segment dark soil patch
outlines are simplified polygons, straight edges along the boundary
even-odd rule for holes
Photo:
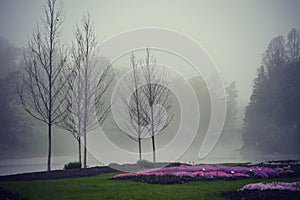
[[[224,195],[223,197],[226,199],[231,200],[299,200],[300,198],[300,192],[289,191],[285,190],[265,190],[261,191],[259,190],[245,190],[243,191],[237,191],[225,194]]]
[[[180,176],[164,175],[160,176],[154,175],[149,175],[145,176],[139,175],[141,176],[130,176],[124,177],[114,178],[114,180],[127,180],[131,181],[147,183],[152,184],[160,184],[164,185],[171,184],[181,184],[189,182],[199,181],[206,182],[218,180],[225,180],[229,181],[236,180],[245,179],[245,177],[225,177],[227,178],[221,177],[212,177],[206,176],[208,177],[200,176],[191,177],[189,176]]]
[[[119,171],[126,172],[142,171],[145,170],[156,168],[160,168],[168,166],[171,163],[167,162],[156,162],[158,163],[153,163],[153,167],[147,168],[144,167],[137,164],[122,164],[122,165],[114,163],[109,164],[109,167],[111,167]]]
[[[7,190],[0,188],[0,200],[26,200],[22,197],[21,196],[21,195],[17,193],[13,193]]]
[[[48,172],[47,171],[41,172],[26,173],[13,175],[1,176],[0,177],[0,181],[22,181],[43,180],[58,179],[71,178],[84,177],[93,176],[106,173],[118,172],[118,171],[112,168],[105,166],[101,167],[94,167],[83,169],[77,169],[59,170],[55,170]]]

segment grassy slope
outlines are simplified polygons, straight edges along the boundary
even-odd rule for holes
[[[115,174],[105,174],[99,176],[83,178],[67,179],[42,181],[20,182],[0,182],[0,187],[16,192],[21,193],[27,200],[41,200],[39,199],[48,200],[81,200],[120,199],[139,199],[143,200],[152,199],[199,199],[223,199],[219,196],[224,192],[232,191],[242,187],[244,185],[251,182],[272,181],[276,180],[289,181],[300,181],[300,177],[289,179],[270,179],[266,180],[258,179],[253,179],[233,181],[198,182],[192,182],[180,185],[155,185],[126,181],[106,180]]]

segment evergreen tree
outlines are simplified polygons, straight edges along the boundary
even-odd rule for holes
[[[294,29],[288,34],[287,41],[287,45],[285,45],[284,38],[281,36],[274,38],[270,43],[266,51],[263,55],[262,66],[259,68],[256,79],[254,81],[253,89],[249,104],[246,108],[244,123],[243,139],[244,143],[242,150],[249,148],[255,148],[264,153],[300,153],[300,148],[296,141],[300,139],[299,129],[300,109],[300,86],[299,82],[300,70],[300,64],[297,55],[297,36],[298,31]]]
[[[238,97],[238,92],[236,88],[236,84],[237,83],[233,82],[227,87],[226,86],[227,107],[226,114],[225,129],[230,130],[232,130],[236,128],[236,124],[238,109],[237,99]]]

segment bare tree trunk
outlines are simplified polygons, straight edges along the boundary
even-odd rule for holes
[[[138,124],[138,137],[139,155],[139,160],[142,160],[142,154],[141,156],[142,151],[141,142],[141,112],[140,108],[141,104],[140,96],[138,90],[138,83],[137,70],[135,64],[134,56],[132,54],[132,66],[134,74],[135,90],[135,99],[137,112]]]
[[[138,138],[139,152],[139,160],[142,160],[142,157],[141,152],[142,154],[141,149],[141,137]]]
[[[51,160],[52,144],[52,125],[50,124],[48,124],[48,156],[47,167],[47,171],[51,171]]]
[[[155,121],[151,120],[151,133],[152,131],[151,135],[152,134],[151,138],[152,142],[153,158],[153,161],[155,164],[156,160],[156,154],[155,150],[156,152],[155,143],[155,137],[154,133],[155,135],[154,128],[154,122]],[[154,118],[153,107],[152,105],[151,110],[151,119],[152,119]]]
[[[79,152],[78,156],[79,154],[79,158],[78,162],[81,163],[81,140],[79,137],[78,142],[78,154]]]
[[[156,152],[155,145],[155,138],[153,135],[151,138],[152,142],[153,156],[153,163],[157,162],[156,161],[156,157],[155,150]]]
[[[88,81],[88,74],[89,62],[88,64],[89,58],[89,45],[90,45],[87,41],[86,43],[86,53],[85,57],[86,61],[84,69],[84,89],[85,87],[84,94],[84,115],[83,126],[84,142],[85,146],[84,147],[84,168],[87,168],[87,121],[88,117],[87,115],[88,107],[90,102],[88,97],[89,95],[88,90],[89,92]],[[86,31],[87,35],[89,32],[89,31],[87,28]]]
[[[87,136],[86,138],[86,133],[84,133],[84,162],[83,167],[86,168],[87,168],[87,138],[86,140]]]

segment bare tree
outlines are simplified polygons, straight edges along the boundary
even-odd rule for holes
[[[130,60],[132,72],[129,76],[125,76],[125,80],[119,93],[119,96],[122,100],[125,106],[120,106],[120,109],[126,110],[122,116],[124,120],[120,123],[123,123],[129,131],[127,134],[129,138],[137,142],[139,146],[139,159],[142,159],[142,141],[148,133],[151,137],[153,152],[153,162],[156,162],[155,151],[155,138],[156,134],[164,130],[169,124],[173,118],[173,114],[171,114],[171,101],[169,94],[168,83],[169,85],[168,75],[161,69],[164,69],[156,64],[156,59],[152,56],[150,56],[150,50],[147,49],[145,58],[138,61],[133,53],[132,54]]]
[[[68,111],[64,117],[65,128],[69,126],[79,144],[79,150],[81,153],[81,137],[83,137],[84,148],[83,167],[87,168],[87,134],[103,123],[110,109],[110,105],[106,105],[105,95],[113,79],[113,75],[110,70],[109,62],[103,58],[101,59],[97,57],[98,51],[98,43],[94,32],[94,28],[89,15],[82,18],[82,27],[77,25],[75,29],[75,42],[72,49],[72,57],[76,75],[71,83],[71,92],[67,99],[68,103],[67,104]]]
[[[143,61],[140,62],[143,67],[143,75],[145,82],[143,89],[143,95],[146,97],[147,107],[143,109],[148,113],[141,116],[145,117],[143,120],[145,125],[147,125],[149,133],[151,137],[152,142],[153,158],[153,162],[156,162],[156,157],[155,153],[156,149],[155,142],[155,135],[165,129],[170,123],[173,118],[173,114],[171,114],[171,100],[169,95],[170,91],[167,87],[168,87],[169,82],[167,74],[162,70],[158,68],[158,66],[154,57],[150,55],[150,50],[148,47],[146,50],[146,56]]]
[[[134,140],[134,141],[138,142],[139,156],[139,160],[142,160],[142,140],[145,134],[145,125],[143,119],[146,119],[143,115],[147,114],[144,109],[146,104],[145,99],[143,96],[142,91],[139,87],[142,78],[141,70],[138,70],[138,62],[133,52],[130,59],[132,70],[132,76],[127,77],[122,89],[122,93],[120,93],[120,96],[125,105],[126,115],[127,116],[123,116],[125,120],[125,124],[130,132],[128,135],[130,139]],[[129,101],[125,98],[126,96],[130,97]]]
[[[300,60],[300,34],[299,30],[293,29],[288,33],[287,39],[287,43],[286,45],[288,61],[292,63],[299,62]]]
[[[61,106],[64,102],[64,98],[61,94],[62,89],[65,87],[67,80],[61,75],[66,63],[67,57],[60,47],[59,38],[61,31],[61,27],[64,19],[63,14],[63,8],[62,4],[57,5],[56,0],[47,0],[43,10],[45,15],[42,21],[42,29],[40,29],[38,24],[32,35],[32,39],[28,43],[28,51],[24,54],[25,72],[23,79],[22,84],[18,86],[18,92],[21,102],[26,110],[31,116],[40,121],[47,124],[48,128],[48,155],[47,170],[51,171],[52,126],[57,122],[66,110],[61,110]]]

